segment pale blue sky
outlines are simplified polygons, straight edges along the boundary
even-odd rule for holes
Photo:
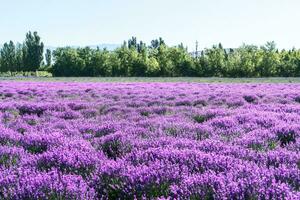
[[[8,40],[23,41],[25,33],[29,30],[37,30],[45,44],[53,46],[76,45],[91,45],[103,43],[120,43],[124,40],[134,35],[148,43],[151,39],[162,36],[168,44],[173,45],[183,42],[193,51],[195,41],[198,40],[200,48],[208,47],[221,41],[225,47],[236,47],[243,43],[262,45],[267,41],[275,40],[279,48],[290,48],[294,46],[300,49],[300,0],[294,0],[178,0],[0,0],[0,44]]]

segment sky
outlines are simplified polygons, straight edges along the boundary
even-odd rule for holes
[[[300,48],[300,0],[294,0],[25,0],[0,0],[0,44],[10,40],[22,42],[27,31],[37,31],[47,46],[86,45],[95,45],[105,43],[119,44],[133,36],[148,43],[155,38],[162,37],[168,45],[175,45],[181,42],[191,50],[195,50],[195,41],[199,42],[199,50],[221,42],[225,48],[234,48],[239,46],[243,43],[249,44],[262,45],[269,41],[275,41],[279,48]]]

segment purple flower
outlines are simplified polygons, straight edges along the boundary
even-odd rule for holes
[[[300,89],[300,84],[215,84],[193,83],[116,83],[52,82],[28,82],[0,81],[0,92],[3,98],[0,99],[0,199],[154,199],[300,199],[300,105],[297,101]]]

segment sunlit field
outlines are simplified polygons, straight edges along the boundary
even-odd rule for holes
[[[133,79],[136,83],[115,83],[81,82],[91,79],[83,78],[74,83],[69,79],[55,79],[57,82],[42,81],[0,81],[0,199],[151,199],[155,198],[186,199],[300,199],[300,175],[300,84],[292,84],[251,83],[247,84],[199,83],[137,83],[141,80],[145,81],[158,79]],[[217,80],[221,79],[182,79],[176,80]],[[108,80],[96,78],[90,81]]]

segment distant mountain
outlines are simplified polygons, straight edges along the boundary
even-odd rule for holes
[[[110,51],[114,50],[122,45],[118,44],[109,44],[103,43],[105,44],[91,45],[82,46],[76,45],[68,45],[73,48],[85,47],[87,46],[93,49],[96,49],[98,46],[100,49],[104,49],[105,48]],[[54,50],[59,47],[62,47],[60,46],[45,46],[44,49],[49,49],[53,51]]]

